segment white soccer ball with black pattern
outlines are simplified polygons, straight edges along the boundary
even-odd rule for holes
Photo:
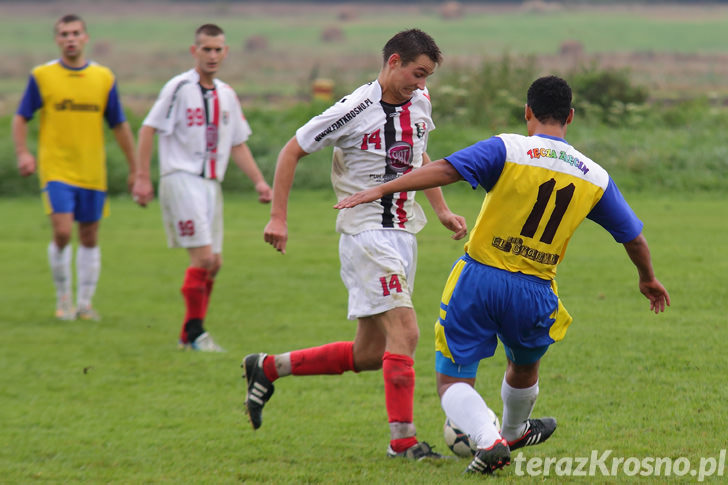
[[[446,418],[444,425],[443,432],[445,442],[449,449],[455,454],[461,457],[470,458],[475,454],[477,447],[473,441],[472,443],[468,436],[448,419]],[[488,409],[496,429],[500,430],[500,424],[497,415],[490,409]]]

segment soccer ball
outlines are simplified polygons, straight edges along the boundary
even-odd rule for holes
[[[477,449],[476,444],[469,439],[468,435],[458,428],[447,418],[446,418],[443,429],[443,433],[445,442],[448,447],[455,454],[461,457],[469,458],[473,456]],[[500,424],[497,416],[490,408],[488,410],[496,429],[500,430]]]

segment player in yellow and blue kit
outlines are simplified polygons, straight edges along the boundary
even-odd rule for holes
[[[104,141],[104,119],[111,128],[129,164],[131,185],[135,168],[133,135],[124,115],[113,73],[107,68],[85,60],[84,47],[89,39],[84,21],[76,15],[66,15],[55,23],[55,40],[61,51],[61,58],[33,69],[12,125],[19,172],[26,177],[36,171],[36,160],[26,145],[27,125],[36,111],[40,110],[37,169],[45,208],[52,224],[53,238],[48,248],[48,256],[57,293],[56,317],[63,320],[100,318],[91,305],[100,271],[100,251],[97,243],[99,222],[106,209],[107,180]],[[76,256],[77,280],[77,309],[73,308],[71,293],[71,248],[69,244],[74,220],[79,224],[79,245]]]
[[[660,312],[671,302],[668,293],[654,275],[648,245],[642,233],[642,222],[637,218],[605,170],[565,141],[567,126],[573,119],[571,88],[559,77],[549,76],[536,80],[528,90],[525,117],[529,136],[503,134],[484,140],[395,180],[351,196],[334,206],[340,209],[381,198],[383,194],[440,186],[464,179],[474,188],[480,185],[488,192],[462,257],[455,264],[444,288],[436,329],[436,366],[438,391],[445,414],[476,443],[478,449],[466,472],[488,474],[510,463],[510,451],[546,441],[556,429],[555,418],[529,419],[538,394],[538,372],[540,360],[551,344],[563,338],[571,319],[558,298],[554,277],[573,232],[586,217],[608,230],[617,242],[622,243],[638,271],[640,291],[650,300],[651,311]],[[474,386],[479,361],[494,354],[498,338],[504,345],[508,366],[500,389],[503,402],[502,430],[496,429],[488,413],[488,407]]]

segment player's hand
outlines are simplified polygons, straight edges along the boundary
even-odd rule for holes
[[[146,207],[149,202],[154,199],[154,189],[150,179],[147,177],[136,176],[131,192],[134,201],[142,207]]]
[[[264,240],[271,245],[282,254],[285,254],[287,239],[287,226],[286,222],[275,219],[271,219],[266,226],[264,230]]]
[[[455,214],[451,212],[439,216],[440,221],[445,227],[449,229],[453,232],[452,239],[459,240],[466,236],[467,232],[467,226],[465,218],[461,216]]]
[[[668,293],[664,286],[656,279],[649,281],[640,281],[639,286],[640,290],[644,296],[650,300],[650,310],[656,314],[665,310],[666,306],[670,306],[670,298]]]
[[[20,175],[24,177],[31,175],[35,172],[36,168],[36,164],[35,157],[29,152],[23,152],[18,155],[17,164]]]
[[[379,187],[373,187],[354,194],[343,199],[333,206],[337,209],[351,208],[363,203],[374,201],[382,197]]]
[[[260,203],[267,203],[271,202],[272,198],[272,190],[268,184],[264,181],[260,181],[255,185],[255,189],[258,194],[258,199]]]

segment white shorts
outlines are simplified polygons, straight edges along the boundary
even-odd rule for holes
[[[399,307],[413,307],[411,296],[414,284],[417,256],[417,242],[415,234],[400,230],[369,230],[355,235],[341,234],[339,249],[341,265],[341,277],[348,290],[348,318],[352,320],[378,314]]]
[[[162,214],[169,247],[193,248],[211,245],[213,253],[218,254],[222,252],[223,228],[223,205],[221,185],[218,181],[205,178],[185,172],[175,172],[161,177],[159,184],[159,197],[162,209]]]

